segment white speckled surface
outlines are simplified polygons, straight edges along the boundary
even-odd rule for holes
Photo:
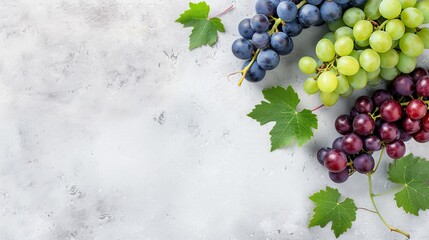
[[[243,65],[230,54],[230,44],[237,36],[236,27],[240,19],[254,14],[253,0],[235,2],[236,10],[222,17],[227,30],[214,48],[202,47],[191,52],[187,50],[189,31],[173,21],[187,8],[188,1],[120,0],[90,0],[86,1],[58,0],[1,0],[0,12],[0,240],[60,240],[214,239],[334,239],[330,229],[306,228],[313,207],[307,196],[327,185],[336,186],[330,182],[325,171],[314,159],[315,151],[320,147],[331,143],[334,138],[332,125],[335,115],[347,111],[348,101],[342,101],[336,108],[319,110],[319,128],[314,139],[302,148],[294,147],[270,153],[268,132],[271,126],[261,127],[245,115],[261,100],[261,89],[271,86],[292,84],[299,91],[303,106],[310,108],[319,105],[317,97],[308,97],[301,89],[303,78],[296,66],[300,56],[313,54],[313,45],[326,29],[318,27],[299,36],[293,55],[283,59],[280,67],[268,74],[264,82],[237,88],[234,81],[226,81],[226,75]],[[422,212],[419,218],[407,215],[395,207],[392,195],[377,199],[380,209],[391,224],[410,232],[415,240],[428,239],[429,212]],[[374,214],[358,211],[356,225],[340,239],[354,240],[359,239],[404,239],[399,235],[389,232]],[[354,198],[360,207],[370,207],[365,176],[356,175],[338,188],[346,195]],[[232,4],[227,0],[208,0],[214,15]],[[382,191],[388,184],[383,172],[375,178],[376,189]],[[408,144],[409,149],[419,155],[428,155],[424,145]],[[420,64],[429,66],[427,50]],[[384,171],[390,160],[386,158],[382,165]]]

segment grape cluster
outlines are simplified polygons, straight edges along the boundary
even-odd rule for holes
[[[294,47],[294,43],[292,37],[298,36],[304,28],[312,26],[319,26],[327,22],[333,21],[340,18],[344,9],[354,6],[362,5],[367,1],[365,0],[287,0],[257,0],[255,8],[257,14],[251,18],[247,18],[241,21],[238,26],[238,31],[242,38],[236,39],[232,45],[232,52],[238,59],[247,60],[244,64],[241,71],[242,77],[239,82],[239,86],[245,78],[250,82],[257,82],[263,79],[267,70],[271,70],[277,67],[280,61],[280,56],[290,54]]]
[[[416,141],[422,143],[429,141],[429,114],[428,110],[429,96],[429,79],[428,72],[422,68],[417,68],[410,74],[403,74],[398,76],[393,80],[389,90],[376,90],[371,97],[362,96],[357,99],[349,114],[340,115],[335,122],[335,128],[342,136],[335,139],[331,148],[323,148],[318,151],[317,156],[318,161],[328,169],[330,178],[335,182],[341,183],[347,180],[355,171],[365,174],[374,170],[375,162],[371,153],[384,149],[389,157],[397,159],[405,155],[406,147],[404,143],[412,138]]]
[[[307,79],[304,84],[304,90],[309,94],[317,94],[320,90],[320,98],[324,105],[331,106],[337,102],[340,96],[347,97],[351,95],[354,89],[362,89],[367,85],[376,86],[384,79],[390,81],[402,73],[410,73],[416,66],[418,56],[422,54],[425,48],[429,49],[429,28],[419,28],[420,24],[429,23],[429,0],[418,1],[412,0],[368,0],[363,9],[354,7],[347,9],[341,18],[327,24],[331,32],[327,33],[317,44],[315,50],[319,63],[314,58],[306,56],[300,59],[299,67],[302,72],[314,76]]]

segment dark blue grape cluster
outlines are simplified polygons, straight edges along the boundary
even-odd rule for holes
[[[280,61],[280,56],[287,55],[292,52],[294,45],[292,38],[299,35],[303,29],[313,26],[320,26],[327,22],[333,21],[341,17],[344,10],[354,6],[363,5],[367,0],[261,0],[257,0],[255,8],[257,14],[250,18],[243,19],[238,26],[239,34],[243,37],[234,41],[232,45],[232,51],[235,56],[240,59],[247,60],[243,66],[241,71],[242,77],[239,83],[240,86],[244,78],[250,82],[257,82],[263,79],[267,70],[271,70],[277,67]]]

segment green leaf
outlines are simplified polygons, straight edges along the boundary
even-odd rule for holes
[[[338,190],[333,188],[327,187],[325,191],[321,190],[321,191],[309,197],[317,206],[313,209],[314,214],[311,220],[310,219],[309,227],[319,226],[324,227],[330,222],[332,222],[331,228],[337,238],[343,233],[347,231],[352,226],[352,222],[355,221],[357,208],[353,200],[349,198],[346,199],[342,202],[338,202],[341,195]]]
[[[402,207],[406,212],[418,216],[419,214],[419,210],[425,210],[429,209],[429,161],[419,157],[415,157],[411,154],[410,154],[400,159],[395,161],[389,165],[388,176],[389,174],[389,180],[403,186],[402,190],[395,194],[395,200],[398,207]]]
[[[217,42],[218,36],[217,32],[225,32],[224,26],[219,18],[208,18],[210,7],[204,2],[197,3],[189,3],[190,9],[182,13],[176,22],[183,24],[184,27],[194,27],[190,36],[190,43],[189,50],[205,45],[213,46]]]
[[[301,146],[311,139],[313,135],[313,129],[317,129],[318,125],[316,115],[309,110],[305,109],[300,112],[297,111],[297,106],[300,101],[297,94],[290,85],[287,89],[280,87],[275,87],[263,90],[263,95],[268,102],[262,101],[261,104],[257,105],[248,116],[256,120],[262,125],[272,122],[277,122],[270,132],[271,138],[271,151],[290,145],[296,142]]]

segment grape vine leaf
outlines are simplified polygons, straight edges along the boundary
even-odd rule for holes
[[[296,141],[300,147],[313,137],[313,129],[317,129],[318,124],[316,115],[309,110],[305,109],[300,112],[297,111],[297,106],[300,101],[297,94],[291,86],[286,89],[279,86],[263,90],[263,95],[268,102],[263,101],[258,105],[247,115],[263,125],[273,121],[277,123],[270,132],[271,138],[271,151],[293,144]]]
[[[314,214],[311,220],[310,219],[309,227],[319,226],[324,227],[330,222],[332,222],[331,229],[333,230],[336,237],[337,238],[342,234],[348,230],[352,226],[352,222],[355,221],[357,208],[353,200],[347,197],[343,202],[338,202],[341,195],[338,190],[333,188],[327,187],[325,191],[321,190],[322,191],[316,193],[309,197],[317,206],[313,209]]]
[[[183,24],[185,28],[188,27],[193,27],[193,29],[190,36],[189,35],[190,41],[189,50],[206,45],[213,46],[217,42],[218,38],[217,32],[225,32],[224,26],[219,18],[208,18],[210,7],[204,2],[194,3],[190,2],[189,5],[190,9],[183,12],[180,16],[176,21],[177,22]]]
[[[398,160],[396,160],[390,164],[388,172],[389,180],[403,186],[402,190],[395,194],[395,200],[398,207],[402,207],[405,212],[418,216],[419,214],[419,210],[425,210],[429,209],[429,161],[420,157],[416,157],[410,154]]]

